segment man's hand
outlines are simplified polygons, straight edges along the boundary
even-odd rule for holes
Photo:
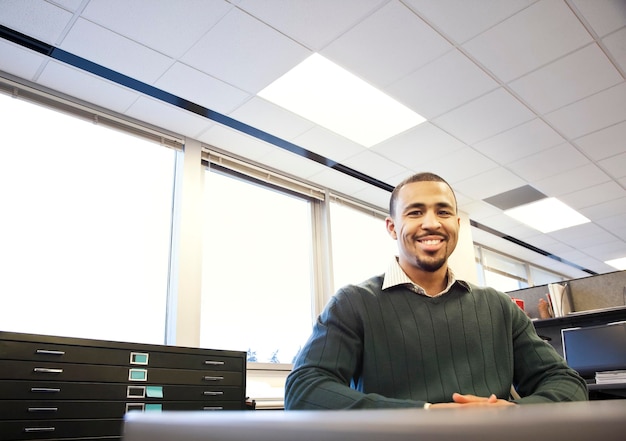
[[[481,397],[473,395],[463,395],[455,392],[452,397],[453,402],[447,403],[436,403],[431,405],[428,409],[443,408],[477,407],[514,406],[517,404],[502,399],[498,399],[494,394],[488,397]]]

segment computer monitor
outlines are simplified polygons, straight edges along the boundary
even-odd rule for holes
[[[583,377],[589,379],[594,378],[597,372],[616,370],[626,370],[626,321],[602,325],[562,329],[562,344],[564,357],[570,367],[576,370]]]

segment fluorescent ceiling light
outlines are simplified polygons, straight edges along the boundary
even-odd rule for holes
[[[269,101],[366,147],[370,147],[425,121],[423,117],[344,69],[318,54],[314,54],[258,93],[259,96]]]
[[[626,257],[622,257],[624,258],[621,258],[605,261],[605,263],[619,270],[626,270]]]
[[[590,220],[555,198],[545,198],[534,202],[509,209],[504,211],[505,214],[527,225],[544,233],[547,233],[589,222]]]

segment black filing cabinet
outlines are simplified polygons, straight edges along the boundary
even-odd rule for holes
[[[117,342],[5,332],[0,332],[0,441],[32,440],[115,440],[121,437],[124,413],[133,411],[152,412],[175,410],[245,410],[246,352]]]

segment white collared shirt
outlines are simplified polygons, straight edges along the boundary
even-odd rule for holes
[[[431,296],[427,294],[425,290],[417,284],[412,281],[404,271],[399,264],[397,255],[395,256],[385,272],[382,288],[383,290],[400,285],[408,285],[412,290],[418,294],[432,297],[436,297],[447,293],[456,281],[456,279],[451,269],[448,267],[447,281],[447,285],[445,289],[439,293]]]

